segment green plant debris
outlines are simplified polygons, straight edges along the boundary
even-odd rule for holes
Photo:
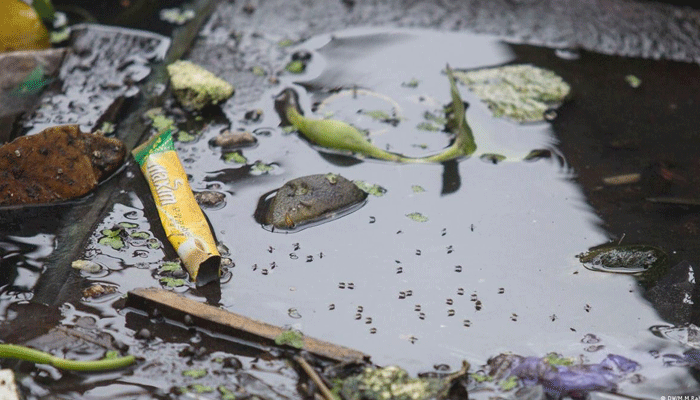
[[[499,384],[501,390],[505,391],[509,391],[517,387],[518,383],[518,377],[514,375],[502,380]]]
[[[425,190],[422,186],[418,185],[412,185],[412,191],[415,193],[420,193],[425,192]]]
[[[285,345],[300,349],[304,348],[304,342],[303,335],[301,332],[293,330],[288,330],[278,335],[275,339],[275,343],[280,346]]]
[[[340,386],[339,394],[345,399],[350,400],[424,400],[434,398],[443,398],[439,396],[448,390],[449,381],[430,378],[410,378],[405,371],[395,366],[375,369],[367,368],[361,373],[346,379]]]
[[[170,23],[178,25],[182,25],[195,17],[195,11],[188,9],[168,8],[170,9],[162,9],[159,15],[161,20]]]
[[[121,222],[117,225],[125,229],[128,229],[137,228],[139,225],[135,223],[125,222]]]
[[[254,75],[262,77],[266,76],[266,71],[260,66],[253,66],[251,70],[251,71]]]
[[[412,78],[410,81],[401,83],[401,86],[411,88],[415,88],[419,85],[420,81],[415,78]]]
[[[11,344],[0,344],[0,358],[10,358],[33,362],[37,364],[47,364],[63,370],[80,371],[85,372],[110,370],[123,368],[132,364],[135,362],[135,357],[131,355],[123,357],[106,357],[100,360],[90,361],[78,361],[61,358],[48,353],[24,346]]]
[[[235,400],[236,398],[235,393],[231,390],[224,386],[219,386],[217,389],[221,395],[221,399],[224,400]]]
[[[178,101],[185,107],[191,109],[199,110],[209,105],[215,105],[227,99],[233,95],[234,89],[232,85],[216,76],[202,67],[188,61],[179,60],[167,66],[173,92]]]
[[[102,267],[98,264],[92,261],[86,260],[76,260],[71,263],[71,267],[77,269],[90,273],[97,273],[101,271]]]
[[[435,132],[443,130],[443,126],[440,125],[436,125],[436,124],[432,122],[428,122],[424,121],[425,122],[421,122],[416,125],[416,129],[433,132]]]
[[[115,229],[105,229],[101,231],[103,236],[97,240],[99,244],[111,247],[115,250],[119,250],[125,247],[125,243],[121,236],[121,231],[122,233],[124,229],[119,228]]]
[[[471,379],[478,383],[489,382],[493,381],[493,377],[482,373],[475,373],[469,375]]]
[[[641,79],[634,75],[629,75],[625,76],[625,81],[633,88],[638,88],[641,84],[642,83]]]
[[[177,271],[181,269],[181,266],[179,262],[164,262],[159,269],[159,273],[172,272]]]
[[[484,102],[488,105],[494,116],[508,118],[517,122],[535,122],[544,120],[544,113],[549,109],[558,107],[570,93],[570,86],[560,77],[551,71],[529,65],[509,65],[499,67],[455,72],[455,77],[462,82]]]
[[[285,68],[288,72],[296,74],[299,74],[305,71],[305,64],[300,60],[293,60],[288,63]]]
[[[187,132],[183,131],[179,131],[176,136],[178,142],[186,143],[191,142],[196,140],[197,136],[197,135]]]
[[[387,113],[387,112],[380,110],[374,110],[364,111],[364,109],[361,113],[370,117],[373,119],[380,121],[386,121],[391,120],[394,118]]]
[[[148,239],[150,236],[151,235],[147,232],[140,232],[136,231],[138,232],[133,232],[129,235],[131,238],[140,239]]]
[[[193,392],[201,394],[202,393],[209,393],[214,391],[214,389],[210,386],[208,386],[200,384],[192,384],[194,385],[190,385],[190,388]]]
[[[376,197],[382,197],[388,190],[377,184],[370,184],[365,181],[361,180],[354,180],[353,183],[362,190],[367,193]]]
[[[284,134],[290,134],[298,132],[298,130],[295,126],[291,125],[283,127],[282,126],[282,130]]]
[[[195,379],[199,379],[207,375],[207,371],[204,369],[189,369],[191,370],[186,370],[182,372],[182,376],[189,377]]]
[[[55,31],[51,31],[49,34],[49,41],[53,44],[63,43],[63,42],[67,41],[70,37],[71,29],[67,26]]]
[[[563,357],[556,353],[549,353],[544,357],[544,361],[553,366],[570,366],[574,364],[574,359],[572,358]]]
[[[446,117],[437,115],[428,111],[426,111],[423,115],[424,119],[428,121],[431,121],[439,125],[443,126],[447,124],[448,120]]]
[[[169,277],[162,277],[159,279],[161,284],[165,285],[167,287],[172,288],[181,287],[186,285],[186,281],[184,279]]]
[[[103,134],[109,134],[114,133],[115,129],[115,124],[111,122],[106,121],[101,124],[101,125],[99,129]]]
[[[257,162],[251,167],[251,171],[256,174],[265,174],[274,171],[275,167],[273,165],[269,165],[261,162]]]
[[[240,152],[237,151],[233,152],[225,153],[223,156],[225,162],[232,162],[241,164],[245,164],[247,163],[247,159]]]
[[[151,238],[147,240],[147,244],[150,249],[157,249],[161,248],[161,244],[159,240],[155,238]]]
[[[295,43],[290,39],[284,39],[282,40],[281,40],[277,43],[278,47],[283,48],[288,47],[293,45]]]
[[[145,116],[151,120],[151,125],[160,133],[167,131],[167,130],[176,131],[175,122],[172,118],[166,117],[162,108],[158,107],[146,111]]]
[[[412,220],[418,222],[426,222],[429,220],[428,217],[427,217],[422,214],[418,212],[413,212],[405,215],[407,217]]]
[[[119,357],[120,355],[118,351],[114,350],[110,350],[105,353],[104,359],[115,359]]]
[[[325,175],[325,178],[332,184],[336,184],[338,181],[338,175],[333,173],[329,173]]]

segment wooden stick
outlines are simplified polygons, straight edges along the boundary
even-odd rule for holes
[[[195,325],[216,332],[221,333],[266,345],[275,346],[275,338],[286,331],[285,329],[265,323],[190,299],[170,291],[158,288],[138,288],[128,293],[127,306],[149,312],[157,309],[164,317],[184,323],[185,316],[190,315]],[[369,359],[368,355],[358,351],[306,336],[304,336],[304,349],[310,353],[323,358],[339,362],[348,361],[364,361]]]
[[[313,368],[303,357],[299,356],[295,356],[294,359],[301,367],[316,385],[319,389],[323,396],[325,400],[337,400],[337,399],[328,388],[320,377]]]

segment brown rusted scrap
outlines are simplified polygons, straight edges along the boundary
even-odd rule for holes
[[[223,310],[219,308],[192,300],[170,291],[158,288],[138,288],[128,293],[127,306],[139,309],[150,313],[156,308],[161,315],[167,318],[184,323],[185,316],[189,315],[196,326],[208,329],[212,331],[268,345],[275,345],[275,338],[286,331],[285,329]],[[369,356],[358,351],[316,339],[303,335],[304,345],[304,350],[319,357],[339,362],[348,361],[360,361],[368,360]]]
[[[126,153],[125,145],[119,140],[89,133],[82,133],[77,125],[65,125],[48,128],[34,135],[20,137],[11,142],[0,147],[0,205],[34,204],[65,200],[82,196],[94,189],[98,182],[109,176],[123,163]]]

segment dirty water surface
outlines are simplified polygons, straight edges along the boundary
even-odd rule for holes
[[[302,74],[283,73],[258,102],[234,106],[235,96],[222,109],[231,126],[217,121],[175,144],[194,191],[215,191],[224,195],[224,202],[204,209],[218,241],[230,251],[219,287],[196,288],[163,263],[176,259],[160,228],[145,185],[132,163],[124,171],[135,183],[118,194],[117,203],[96,226],[83,255],[103,268],[98,272],[75,272],[84,288],[97,283],[117,289],[98,297],[78,296],[51,319],[77,329],[106,332],[114,338],[112,345],[144,359],[128,372],[80,376],[42,367],[27,373],[21,385],[37,399],[55,390],[75,398],[151,397],[166,398],[200,390],[222,398],[225,391],[217,388],[223,378],[232,381],[228,389],[271,398],[296,398],[296,372],[261,347],[221,348],[213,334],[183,326],[164,325],[162,318],[123,308],[123,295],[134,288],[159,285],[246,316],[365,352],[379,365],[397,364],[414,375],[444,364],[457,371],[465,359],[476,368],[502,352],[542,357],[551,351],[597,364],[612,352],[640,363],[639,378],[622,381],[619,390],[628,395],[691,393],[698,390],[694,369],[669,365],[667,354],[680,356],[688,347],[649,328],[670,325],[658,315],[634,276],[587,270],[575,256],[620,235],[608,231],[577,182],[580,172],[569,163],[560,143],[566,115],[599,94],[579,89],[599,78],[582,68],[592,56],[582,53],[576,61],[557,58],[553,50],[510,45],[486,36],[420,31],[355,30],[317,36],[288,50],[290,55],[300,48],[312,54]],[[368,132],[373,145],[414,158],[434,154],[450,144],[450,136],[435,119],[450,100],[445,64],[459,71],[511,63],[553,68],[574,86],[573,100],[557,110],[550,121],[521,125],[491,116],[487,107],[462,84],[459,88],[477,147],[472,157],[438,164],[403,164],[371,160],[318,148],[290,129],[283,129],[272,102],[283,88],[294,88],[306,117],[340,119]],[[253,218],[262,196],[301,176],[330,173],[378,187],[363,206],[341,217],[298,231],[273,231]],[[2,263],[10,266],[0,298],[3,319],[10,321],[32,308],[32,290],[47,256],[59,246],[48,228],[36,228],[3,238]],[[240,157],[229,157],[210,141],[224,129],[252,131],[258,144],[237,150]],[[246,119],[247,111],[262,109],[259,120]],[[588,142],[579,144],[592,153],[601,150]],[[547,156],[524,160],[534,149]],[[649,239],[648,245],[673,248]]]

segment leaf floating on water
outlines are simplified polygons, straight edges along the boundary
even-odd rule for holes
[[[401,86],[411,88],[415,88],[419,85],[420,81],[415,78],[412,78],[410,81],[401,83]]]
[[[501,67],[455,72],[455,77],[463,83],[483,101],[487,104],[495,117],[505,117],[518,122],[534,122],[543,121],[545,112],[549,109],[558,107],[570,93],[570,86],[560,77],[551,71],[529,65],[510,65]]]
[[[76,260],[71,263],[72,268],[82,270],[91,273],[97,273],[101,271],[102,267],[98,264],[92,261],[86,260]]]
[[[288,72],[295,74],[299,74],[305,71],[305,67],[304,63],[300,60],[295,60],[288,63],[285,68]]]
[[[186,281],[185,280],[180,278],[166,277],[161,277],[159,282],[167,287],[173,288],[180,287],[186,285]]]
[[[207,371],[204,369],[193,369],[189,370],[182,371],[182,375],[186,377],[190,377],[196,379],[202,378],[203,377],[207,375]]]
[[[280,346],[287,345],[301,350],[304,346],[304,342],[303,335],[300,331],[289,330],[282,333],[275,337],[275,343]]]
[[[425,192],[425,190],[422,186],[418,185],[412,185],[412,189],[414,193],[420,193]]]
[[[239,152],[232,152],[228,153],[225,153],[223,157],[225,162],[233,162],[241,164],[243,164],[247,163],[247,159]]]
[[[159,272],[161,273],[168,272],[172,272],[177,271],[181,269],[181,266],[179,262],[164,262],[160,268],[159,267]]]
[[[362,190],[367,193],[376,197],[382,197],[388,190],[383,187],[376,184],[371,184],[366,182],[362,180],[354,180],[353,183]]]
[[[436,123],[430,122],[424,122],[418,123],[416,126],[417,129],[426,131],[435,132],[440,131],[444,128],[443,127],[435,124]]]
[[[412,213],[406,214],[406,218],[407,217],[414,221],[419,222],[426,222],[429,220],[428,217],[427,217],[422,214],[418,212],[414,212]]]
[[[625,81],[633,88],[638,88],[641,84],[642,83],[641,79],[634,75],[629,75],[625,76]]]
[[[265,174],[271,172],[275,170],[275,165],[271,164],[267,164],[260,162],[256,162],[251,168],[251,172],[256,175],[260,175]]]

